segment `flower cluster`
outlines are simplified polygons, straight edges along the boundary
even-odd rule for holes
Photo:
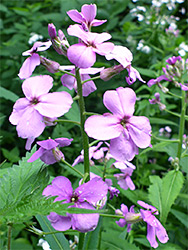
[[[72,165],[65,161],[65,157],[59,148],[69,146],[73,140],[63,137],[54,139],[50,137],[46,140],[38,141],[39,149],[29,158],[28,163],[40,158],[47,166],[61,161],[82,177],[77,188],[73,189],[71,181],[64,176],[58,176],[53,179],[51,184],[44,189],[43,194],[47,198],[55,196],[54,202],[60,201],[69,205],[65,216],[52,212],[47,217],[54,229],[60,231],[65,231],[70,229],[77,230],[83,233],[94,230],[98,225],[100,209],[106,205],[107,199],[117,198],[120,192],[113,184],[112,180],[107,178],[106,163],[111,157],[115,161],[110,165],[113,169],[114,179],[123,190],[135,190],[135,186],[131,178],[135,178],[133,172],[136,168],[131,162],[140,150],[151,146],[151,126],[148,118],[144,116],[134,116],[136,97],[135,91],[128,87],[120,87],[115,90],[108,90],[104,93],[103,100],[104,105],[109,111],[108,113],[92,115],[87,118],[84,105],[84,98],[96,90],[97,88],[93,80],[99,78],[106,81],[123,71],[127,71],[126,81],[129,86],[138,80],[145,83],[137,70],[132,66],[133,56],[128,48],[109,42],[111,35],[105,32],[97,33],[91,31],[92,27],[101,25],[107,21],[96,19],[97,9],[96,4],[84,4],[80,12],[74,9],[67,12],[68,16],[77,24],[70,25],[67,30],[68,35],[79,38],[76,44],[70,44],[61,29],[57,31],[53,23],[48,24],[48,33],[51,39],[46,42],[37,41],[30,50],[25,51],[22,55],[28,57],[24,62],[18,75],[23,82],[22,89],[25,96],[16,101],[9,119],[12,124],[16,126],[18,136],[27,140],[25,149],[30,150],[35,139],[41,135],[47,126],[54,126],[59,122],[65,122],[57,118],[62,116],[69,111],[74,100],[79,100],[80,110],[80,122],[66,121],[80,125],[83,142],[83,149],[78,157],[74,159]],[[123,204],[116,212],[121,220],[115,222],[122,227],[127,224],[129,232],[133,223],[143,221],[147,223],[147,238],[153,248],[158,246],[155,236],[163,243],[168,242],[168,236],[163,226],[154,216],[158,214],[157,209],[139,200],[138,204],[147,210],[141,209],[139,213],[135,213],[133,205],[128,212],[127,206]],[[165,74],[149,81],[148,87],[163,80],[174,82],[184,90],[188,90],[187,86],[177,82],[176,78],[185,70],[185,61],[180,57],[172,57],[167,60],[168,66],[162,70]],[[33,72],[40,64],[44,66],[48,72],[62,74],[60,81],[64,87],[75,90],[76,94],[74,98],[66,91],[49,93],[53,86],[53,78],[48,75],[31,76]],[[61,65],[57,62],[43,57],[40,53],[50,48],[53,47],[58,54],[67,58],[72,65]],[[107,68],[99,68],[91,67],[95,64],[97,55],[103,56],[107,60],[116,60],[119,64]],[[99,176],[91,172],[89,168],[94,166],[96,160],[104,165],[104,171]],[[150,104],[158,104],[161,110],[165,108],[160,99],[160,93],[155,93],[155,99],[150,100]],[[84,175],[76,169],[79,162],[84,162]],[[88,137],[96,139],[89,146]],[[71,208],[77,208],[79,213],[71,213]],[[91,210],[90,213],[83,213],[83,209]],[[93,79],[90,75],[100,74]],[[144,8],[138,10],[144,12]]]

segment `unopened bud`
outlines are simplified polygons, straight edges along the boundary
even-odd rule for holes
[[[60,67],[59,63],[56,62],[48,59],[44,57],[40,56],[40,61],[43,66],[45,66],[45,67],[50,73],[54,73],[59,71],[59,65]]]
[[[48,32],[51,39],[55,39],[57,36],[56,29],[53,23],[49,23],[51,24],[48,24]]]
[[[143,220],[141,214],[142,213],[136,213],[128,212],[127,214],[126,212],[125,219],[128,224],[132,224]]]
[[[169,91],[170,90],[159,83],[158,84],[158,85],[161,89],[163,93],[168,93]]]
[[[62,158],[64,161],[65,157],[64,159],[64,155],[57,147],[53,149],[52,148],[52,152],[54,156],[54,158],[55,158],[57,162],[61,161]]]
[[[162,111],[166,109],[166,105],[161,103],[160,101],[158,104],[159,105],[159,109]]]
[[[121,64],[119,65],[118,65],[108,68],[105,69],[100,72],[100,78],[105,81],[108,81],[109,80],[114,76],[118,74],[125,69],[124,68]]]
[[[46,126],[53,126],[57,124],[58,123],[53,121],[57,120],[57,117],[51,118],[47,117],[43,117],[43,120]]]

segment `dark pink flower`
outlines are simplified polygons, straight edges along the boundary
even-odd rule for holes
[[[31,142],[27,145],[27,149],[30,149],[31,144],[34,140],[36,138],[42,133],[46,125],[45,120],[46,117],[52,119],[59,117],[66,113],[70,108],[73,101],[69,93],[62,91],[63,92],[48,93],[51,88],[52,88],[53,84],[53,78],[47,75],[41,75],[39,76],[31,77],[25,80],[22,85],[22,89],[26,97],[25,98],[21,98],[17,100],[13,107],[13,111],[8,120],[14,125],[16,125],[17,132],[19,137],[26,138]]]
[[[136,94],[132,89],[120,87],[115,90],[106,91],[103,98],[104,105],[113,113],[109,113],[102,115],[94,115],[88,118],[85,123],[85,130],[89,137],[101,140],[110,140],[110,153],[116,160],[120,161],[124,161],[126,160],[131,161],[138,152],[138,148],[145,148],[150,146],[150,139],[151,127],[148,118],[141,116],[133,116],[136,99]]]
[[[75,22],[82,24],[83,29],[87,31],[91,29],[92,26],[98,26],[106,22],[108,20],[99,20],[95,19],[97,11],[97,6],[94,4],[89,4],[91,5],[84,4],[81,9],[81,12],[78,12],[78,11],[74,9],[67,12],[68,16]]]
[[[147,224],[147,238],[151,246],[151,247],[156,248],[158,247],[158,244],[156,240],[156,235],[157,237],[161,243],[166,243],[169,239],[167,233],[165,229],[159,221],[154,215],[157,215],[158,213],[157,209],[154,207],[142,201],[138,201],[137,203],[141,206],[148,210],[140,209],[140,212],[143,219]]]
[[[38,52],[47,50],[51,45],[52,44],[51,41],[46,41],[48,42],[35,42],[32,48],[29,50],[22,53],[23,56],[29,56],[24,62],[20,70],[18,75],[20,79],[25,79],[31,76],[32,74],[32,73],[36,67],[36,66],[40,65],[40,56],[36,53]]]
[[[59,149],[59,147],[63,147],[68,146],[72,143],[70,142],[74,139],[62,138],[58,138],[54,140],[52,139],[50,139],[38,142],[36,143],[41,147],[29,158],[28,162],[32,162],[38,159],[39,158],[45,163],[49,165],[59,161],[62,159],[64,159],[64,155]]]
[[[106,200],[106,198],[108,187],[105,182],[98,178],[95,178],[81,185],[77,189],[73,190],[71,183],[66,177],[62,176],[57,176],[59,177],[54,178],[51,185],[47,186],[43,191],[43,195],[48,196],[57,196],[54,201],[59,201],[64,200],[63,203],[75,203],[71,207],[83,208],[88,209],[95,209],[98,203],[104,199]],[[53,212],[47,217],[50,221],[52,225],[56,230],[63,231],[70,229],[72,226],[72,229],[77,230],[84,233],[85,232],[91,231],[95,229],[98,223],[99,218],[99,214],[94,213],[92,214],[67,214],[67,216],[61,216]]]
[[[67,31],[69,35],[74,36],[75,36],[81,39],[81,42],[73,45],[68,48],[67,54],[68,58],[76,67],[81,68],[88,68],[92,66],[95,63],[96,59],[96,53],[103,56],[107,54],[111,51],[112,51],[114,47],[113,43],[109,42],[104,43],[104,41],[110,40],[111,36],[111,35],[107,33],[100,33],[102,34],[88,32],[84,31],[79,25],[75,24],[70,26],[69,27]]]

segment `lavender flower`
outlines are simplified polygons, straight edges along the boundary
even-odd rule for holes
[[[63,203],[75,203],[71,207],[83,208],[88,209],[94,209],[100,201],[106,198],[108,187],[105,182],[98,178],[94,178],[88,182],[81,185],[77,188],[73,190],[71,183],[68,178],[63,176],[59,176],[54,178],[51,185],[47,186],[43,191],[43,195],[48,196],[57,196],[54,201],[59,201],[64,200]],[[84,233],[85,232],[91,231],[95,229],[98,223],[99,218],[99,214],[93,213],[95,214],[67,214],[67,216],[62,216],[52,212],[47,218],[49,219],[53,227],[57,230],[61,231],[65,231],[71,228],[79,231]]]
[[[122,171],[122,173],[116,174],[114,174],[114,177],[116,177],[118,181],[119,186],[123,189],[126,190],[129,188],[131,190],[135,190],[135,186],[130,176],[132,175],[133,171],[133,169],[129,168],[124,169],[120,170]]]
[[[141,116],[133,116],[134,111],[134,107],[136,100],[136,94],[132,89],[119,87],[115,90],[106,91],[103,98],[104,105],[112,112],[112,114],[108,113],[102,115],[94,115],[88,118],[85,123],[85,130],[89,137],[101,140],[110,140],[110,153],[113,157],[119,161],[132,160],[137,153],[138,155],[138,147],[143,148],[150,146],[150,139],[151,127],[148,118]]]
[[[25,80],[22,85],[22,89],[26,97],[25,98],[21,98],[17,100],[13,107],[13,111],[9,117],[9,121],[14,125],[16,125],[17,132],[19,137],[23,138],[27,138],[29,143],[26,144],[28,150],[31,146],[31,144],[35,140],[43,131],[46,125],[44,119],[45,117],[53,119],[55,117],[59,117],[66,113],[70,108],[73,101],[69,93],[62,91],[63,92],[48,93],[51,88],[52,88],[53,84],[53,78],[47,75],[31,77]]]
[[[64,155],[59,149],[59,147],[63,147],[68,146],[72,143],[70,142],[74,139],[60,138],[58,138],[54,140],[52,139],[45,140],[37,143],[40,147],[29,159],[28,162],[32,162],[38,159],[39,158],[45,163],[49,165],[59,161],[62,159],[64,159]]]

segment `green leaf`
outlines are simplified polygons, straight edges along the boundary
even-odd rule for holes
[[[156,118],[152,117],[154,118],[149,118],[151,124],[155,124],[168,125],[172,125],[177,126],[179,125],[174,122],[169,120],[168,120],[160,118]]]
[[[77,103],[75,101],[72,105],[71,110],[70,108],[69,112],[64,115],[67,119],[72,120],[78,122],[80,122],[80,111]]]
[[[183,225],[188,228],[188,225],[187,214],[177,210],[173,209],[170,210],[170,211]]]
[[[149,192],[148,197],[153,206],[156,207],[160,212],[162,209],[162,179],[158,176],[150,176],[149,178],[151,183],[152,183],[149,188],[148,191]]]
[[[162,207],[161,214],[160,218],[163,223],[165,223],[170,209],[178,195],[183,185],[184,179],[182,172],[173,170],[169,172],[168,172],[166,176],[163,178],[162,183]]]
[[[150,69],[140,68],[137,67],[136,69],[138,70],[141,75],[147,76],[152,78],[156,78],[156,72]]]
[[[0,86],[0,97],[2,98],[6,98],[4,99],[9,100],[13,102],[17,102],[15,101],[18,99],[20,98],[14,93],[9,90],[5,89],[4,87]]]
[[[70,249],[68,240],[67,240],[62,232],[53,234],[54,230],[56,232],[54,228],[51,225],[49,221],[46,216],[37,215],[36,218],[38,221],[41,227],[44,232],[52,232],[52,234],[46,235],[45,238],[49,244],[51,249],[58,250],[66,250]]]

